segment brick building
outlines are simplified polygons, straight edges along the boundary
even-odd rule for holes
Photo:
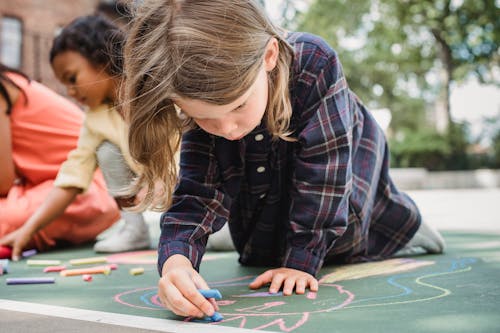
[[[0,61],[6,65],[19,69],[27,74],[32,78],[63,94],[65,93],[63,86],[57,82],[52,72],[49,61],[49,53],[53,38],[61,28],[78,16],[101,12],[114,19],[119,19],[121,6],[114,1],[95,0],[0,0]]]

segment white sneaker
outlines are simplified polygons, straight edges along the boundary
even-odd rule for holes
[[[148,227],[140,213],[122,212],[122,217],[125,223],[119,231],[105,239],[96,242],[94,246],[94,251],[97,252],[109,253],[130,251],[134,250],[147,249],[151,248],[151,244]]]
[[[424,254],[426,253],[431,254],[442,254],[445,250],[445,242],[443,238],[439,232],[432,226],[424,221],[422,221],[419,228],[413,237],[408,243],[408,244],[396,253],[395,256],[406,256]]]

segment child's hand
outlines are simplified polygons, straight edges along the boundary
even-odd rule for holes
[[[200,317],[208,316],[212,316],[218,307],[214,299],[207,300],[197,289],[209,289],[208,285],[195,269],[193,269],[190,261],[185,256],[179,255],[172,255],[165,263],[163,267],[163,273],[158,286],[158,293],[161,301],[164,306],[176,314],[182,316]]]
[[[266,284],[271,283],[269,290],[270,293],[277,293],[280,289],[283,284],[283,294],[287,296],[291,295],[295,289],[296,294],[304,294],[306,286],[312,291],[318,291],[318,281],[311,275],[305,272],[295,269],[282,267],[280,268],[268,270],[256,278],[249,286],[252,289],[257,289]]]
[[[15,261],[19,260],[21,257],[22,250],[27,246],[31,239],[33,234],[31,230],[24,226],[6,235],[0,239],[0,245],[8,246],[12,247],[12,259]]]

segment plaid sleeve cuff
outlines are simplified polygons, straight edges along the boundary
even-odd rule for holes
[[[311,252],[306,249],[300,248],[295,248],[291,247],[288,251],[283,261],[283,267],[291,268],[306,272],[314,276],[317,274],[322,266],[324,258],[315,255]]]
[[[171,256],[177,254],[183,255],[189,259],[196,270],[199,271],[199,268],[201,261],[204,252],[189,244],[181,241],[172,241],[165,243],[159,245],[158,252],[158,270],[161,277],[162,273],[162,268],[166,260]]]

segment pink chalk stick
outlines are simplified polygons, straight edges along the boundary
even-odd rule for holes
[[[59,272],[66,269],[66,266],[62,265],[64,266],[48,266],[44,268],[43,272],[47,273],[52,272]]]

